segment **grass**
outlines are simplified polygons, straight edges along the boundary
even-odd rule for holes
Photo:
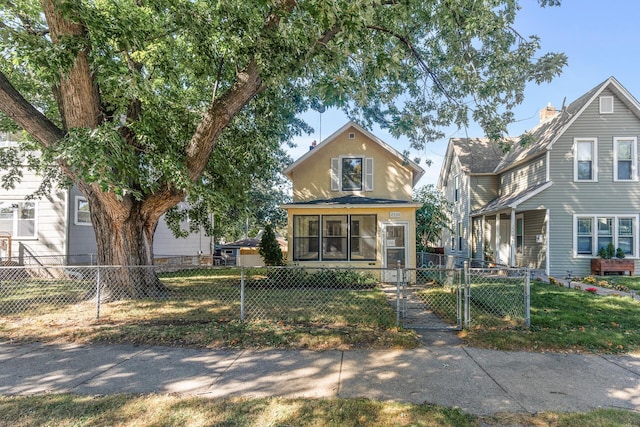
[[[640,351],[640,302],[627,297],[594,295],[581,290],[569,289],[555,285],[534,282],[531,286],[531,325],[529,329],[515,326],[511,328],[472,328],[460,334],[469,345],[506,350],[578,352],[631,353]]]
[[[185,398],[167,395],[122,395],[89,397],[69,395],[43,395],[27,397],[0,397],[0,426],[24,427],[31,426],[92,426],[103,425],[136,426],[291,426],[307,427],[328,426],[411,426],[438,427],[442,426],[469,427],[481,425],[490,426],[510,426],[517,425],[570,427],[633,426],[640,425],[640,414],[619,410],[597,410],[592,412],[576,414],[557,413],[523,414],[499,414],[483,417],[465,414],[458,409],[426,404],[411,404],[388,402],[379,402],[363,399],[289,399],[267,398],[255,399],[245,398],[223,399]]]
[[[323,271],[310,276],[316,284],[300,288],[290,288],[282,277],[271,277],[262,270],[249,271],[245,278],[245,322],[240,321],[240,276],[238,270],[191,270],[162,274],[161,279],[170,291],[170,298],[164,299],[125,300],[100,304],[99,319],[96,319],[97,308],[88,285],[79,290],[71,286],[73,281],[49,280],[20,280],[18,284],[3,280],[0,290],[0,339],[22,340],[123,343],[219,348],[302,348],[320,350],[324,349],[375,348],[412,348],[420,345],[415,332],[395,327],[395,313],[381,289],[373,286],[369,278],[355,277],[353,273],[339,275],[343,282],[337,287],[322,286],[317,281],[328,274]]]

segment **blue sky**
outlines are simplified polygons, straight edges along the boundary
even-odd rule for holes
[[[640,98],[640,33],[638,21],[640,17],[640,1],[636,0],[563,0],[561,7],[539,7],[536,0],[520,0],[521,6],[515,25],[517,31],[524,36],[535,35],[541,37],[541,52],[564,52],[568,57],[568,64],[561,75],[548,84],[538,85],[530,84],[526,90],[524,102],[515,110],[517,121],[509,129],[511,135],[518,135],[538,124],[538,111],[549,103],[560,109],[565,97],[568,104],[610,76],[614,76],[635,98]],[[479,126],[471,125],[468,130],[450,129],[445,138],[430,144],[421,152],[412,151],[412,157],[420,157],[427,172],[417,186],[436,183],[449,137],[484,136]],[[297,147],[288,151],[295,160],[305,153],[312,140],[320,140],[320,115],[315,111],[302,116],[316,129],[315,134],[295,139]],[[328,111],[322,115],[322,140],[347,123],[347,117],[340,112]],[[399,151],[409,148],[405,139],[395,139],[381,129],[369,129]],[[424,163],[425,158],[433,162],[432,167],[426,167]]]

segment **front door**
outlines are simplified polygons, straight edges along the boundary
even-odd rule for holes
[[[407,267],[408,251],[407,252],[408,232],[408,223],[383,223],[383,268],[385,268],[385,276],[384,280],[388,282],[395,282],[398,280],[397,271],[398,264],[403,268]]]

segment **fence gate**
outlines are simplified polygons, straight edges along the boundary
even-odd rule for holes
[[[404,282],[398,282],[400,299],[400,315],[403,327],[413,329],[458,330],[462,329],[462,311],[463,287],[460,270],[449,270],[437,268],[435,269],[406,269],[404,275]]]

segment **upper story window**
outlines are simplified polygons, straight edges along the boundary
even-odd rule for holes
[[[613,96],[601,96],[599,99],[599,110],[600,114],[610,114],[614,113],[614,100]]]
[[[574,181],[597,181],[597,138],[574,138]]]
[[[456,175],[454,178],[454,202],[456,202],[459,200],[460,184],[460,179],[459,175]]]
[[[6,232],[10,233],[13,238],[36,238],[36,220],[37,204],[33,201],[6,201],[0,201],[0,231]]]
[[[637,137],[616,137],[614,140],[614,181],[633,181],[637,180]]]
[[[14,147],[18,145],[18,136],[19,135],[8,132],[0,132],[0,148],[3,147]]]
[[[373,191],[373,158],[369,158],[356,156],[341,156],[343,157],[331,159],[331,191]]]
[[[76,196],[75,201],[74,224],[77,225],[92,226],[88,201],[84,197],[80,196]]]

